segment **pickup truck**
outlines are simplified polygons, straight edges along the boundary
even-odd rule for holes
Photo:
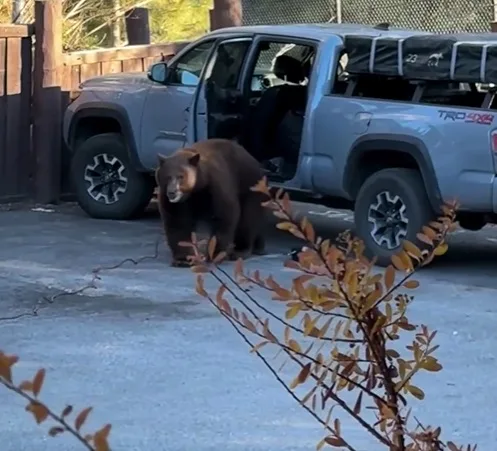
[[[90,79],[80,85],[79,96],[66,108],[62,135],[71,154],[71,176],[79,205],[90,217],[112,219],[130,219],[145,211],[156,186],[153,175],[159,153],[166,155],[195,141],[213,137],[233,139],[243,144],[264,166],[271,186],[285,188],[293,199],[354,211],[356,233],[364,240],[368,254],[377,256],[379,266],[388,264],[392,255],[399,251],[404,239],[416,242],[416,233],[439,213],[442,202],[455,199],[460,203],[459,220],[461,227],[475,231],[497,220],[497,135],[493,83],[497,83],[497,41],[493,35],[438,35],[417,31],[394,29],[384,24],[374,27],[350,24],[297,24],[225,28],[208,33],[185,47],[168,61],[153,64],[147,73],[114,74]]]

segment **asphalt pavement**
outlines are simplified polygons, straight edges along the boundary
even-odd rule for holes
[[[14,374],[18,381],[32,376],[38,367],[46,367],[47,375],[41,398],[58,411],[68,402],[79,408],[95,406],[88,422],[88,431],[108,422],[112,422],[111,443],[113,450],[219,451],[311,451],[324,433],[316,421],[292,400],[225,320],[194,292],[194,276],[186,269],[170,268],[168,251],[161,246],[158,258],[102,273],[96,289],[56,298],[52,304],[43,299],[64,292],[69,293],[88,284],[93,268],[153,254],[161,230],[157,211],[138,221],[101,221],[87,218],[76,206],[69,204],[58,207],[24,208],[0,212],[0,278],[2,289],[0,312],[0,350],[20,355]],[[426,391],[426,400],[414,404],[414,413],[425,423],[443,426],[444,436],[458,443],[478,443],[481,451],[496,450],[497,428],[493,420],[497,411],[497,327],[497,227],[487,227],[479,232],[458,231],[450,239],[449,252],[417,275],[421,283],[410,311],[412,320],[437,329],[438,356],[445,369],[437,374],[421,374],[416,381]],[[69,437],[48,438],[46,425],[37,426],[24,409],[24,401],[0,387],[0,449],[7,451],[80,450],[81,446]],[[286,281],[295,274],[281,268],[286,254],[297,242],[284,233],[273,231],[268,241],[268,255],[251,259],[246,265]],[[331,237],[353,226],[351,213],[297,204],[296,209],[309,215],[321,235]],[[352,422],[344,417],[342,430],[359,451],[382,450]],[[38,315],[9,320],[4,318],[31,312],[37,305]],[[274,301],[261,297],[262,303],[278,311]],[[291,367],[283,371],[291,378]]]

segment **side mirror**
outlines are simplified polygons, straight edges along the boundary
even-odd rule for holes
[[[168,68],[166,62],[159,62],[150,66],[147,75],[150,80],[156,82],[163,84],[166,82],[168,74]]]

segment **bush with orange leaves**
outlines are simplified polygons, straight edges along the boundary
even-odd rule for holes
[[[287,286],[278,283],[273,276],[263,278],[259,271],[245,271],[242,259],[236,262],[233,277],[219,265],[226,255],[214,255],[216,241],[214,236],[207,244],[207,252],[200,251],[203,243],[192,236],[192,242],[181,244],[192,248],[192,269],[197,275],[196,292],[208,300],[235,329],[292,397],[324,427],[326,435],[317,445],[318,451],[325,446],[353,451],[357,449],[351,439],[343,434],[340,421],[332,412],[337,407],[343,410],[379,444],[389,451],[474,451],[476,446],[461,447],[441,440],[441,427],[424,427],[418,419],[410,420],[409,396],[422,400],[425,396],[423,390],[415,384],[415,376],[419,371],[438,372],[443,368],[434,354],[439,345],[434,344],[436,333],[424,325],[416,326],[409,321],[408,312],[413,296],[398,290],[413,290],[420,284],[411,278],[418,268],[426,265],[447,251],[446,235],[455,227],[455,203],[444,205],[442,216],[425,227],[417,236],[421,247],[407,241],[403,246],[404,250],[392,258],[392,264],[382,273],[374,273],[374,262],[365,258],[363,243],[346,232],[334,243],[317,236],[312,225],[305,217],[299,220],[293,217],[288,194],[280,190],[273,196],[263,178],[253,189],[268,194],[266,205],[280,221],[276,226],[304,241],[304,251],[300,252],[297,262],[289,260],[283,265],[302,273]],[[281,353],[297,367],[293,380],[286,381],[263,354],[261,348],[272,344]],[[251,293],[254,287],[261,289],[275,301],[286,306],[284,318],[272,312]],[[220,285],[215,295],[209,294],[204,285],[204,275],[211,275]],[[396,341],[408,333],[414,336],[403,354]],[[269,318],[285,328],[280,337],[275,333]],[[356,393],[351,403],[343,396],[345,392]],[[259,340],[255,345],[250,336]]]
[[[99,430],[92,434],[82,434],[81,429],[90,414],[92,407],[88,407],[82,410],[78,413],[73,421],[69,421],[69,417],[73,411],[72,405],[67,405],[60,414],[57,414],[39,399],[39,395],[41,391],[45,377],[45,369],[42,368],[38,370],[32,380],[25,380],[18,384],[13,381],[12,369],[19,359],[17,355],[8,355],[0,351],[0,383],[9,390],[24,398],[28,403],[26,406],[26,411],[31,412],[37,424],[43,423],[49,419],[55,424],[50,428],[48,432],[50,436],[54,437],[65,432],[70,434],[81,443],[84,448],[91,451],[111,451],[108,442],[108,437],[111,429],[111,425],[107,424]]]

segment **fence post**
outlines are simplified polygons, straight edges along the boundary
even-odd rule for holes
[[[213,9],[209,11],[210,25],[211,31],[214,30],[227,27],[242,26],[242,0],[214,0],[213,5]]]
[[[62,118],[61,85],[61,72],[63,64],[62,39],[62,0],[35,0],[35,45],[33,87],[33,148],[35,161],[34,186],[34,197],[38,203],[55,203],[60,200],[61,184],[61,128]]]

